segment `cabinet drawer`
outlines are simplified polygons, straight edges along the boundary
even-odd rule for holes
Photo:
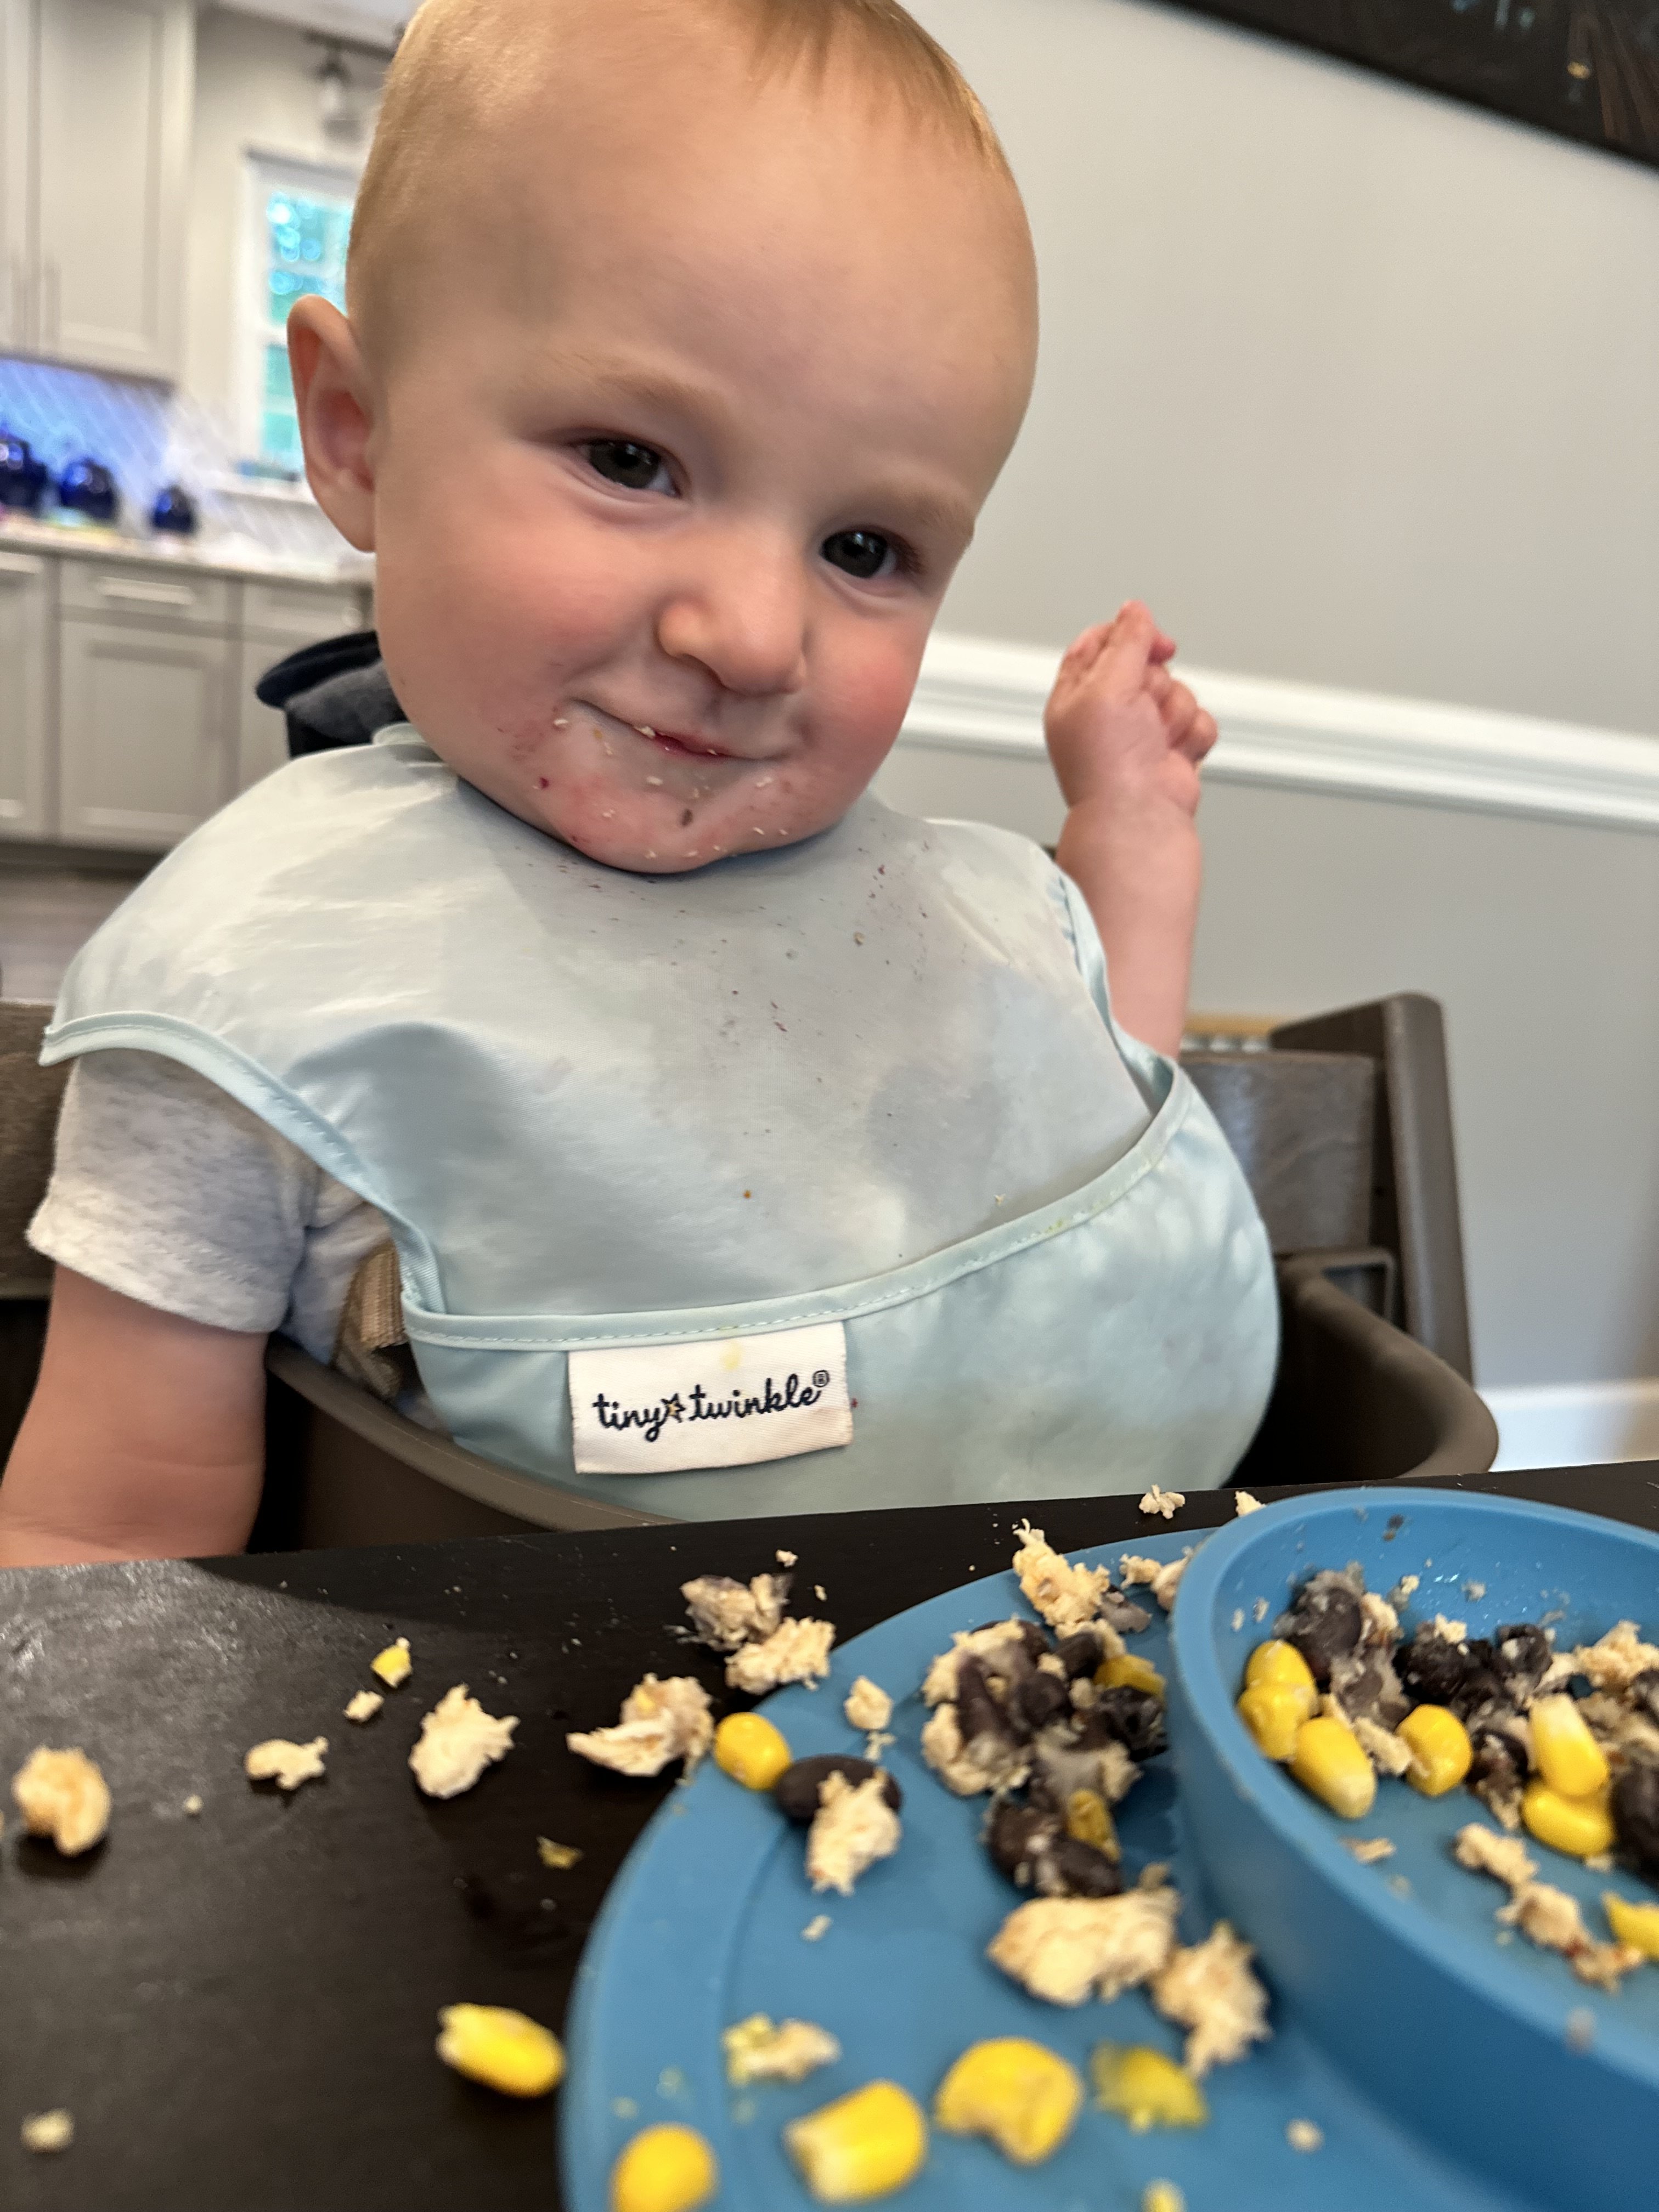
[[[248,581],[243,584],[242,630],[245,636],[267,638],[276,642],[304,645],[363,627],[363,597],[355,587]]]
[[[222,631],[230,625],[232,586],[227,579],[174,567],[131,562],[105,563],[67,556],[61,563],[60,606],[64,614],[165,623],[171,628]]]

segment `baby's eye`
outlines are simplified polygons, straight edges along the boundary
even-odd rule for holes
[[[872,580],[894,572],[903,564],[902,553],[897,543],[882,533],[862,528],[836,532],[823,541],[821,550],[822,556],[831,565],[860,580]]]
[[[607,479],[630,489],[672,491],[672,481],[662,455],[652,447],[629,440],[605,438],[584,441],[580,449],[592,468]]]

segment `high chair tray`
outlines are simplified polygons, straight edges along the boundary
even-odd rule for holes
[[[947,2067],[970,2042],[1002,2034],[1030,2037],[1066,2057],[1087,2077],[1090,2052],[1103,2040],[1150,2045],[1179,2056],[1182,2038],[1139,1991],[1066,2010],[1036,2001],[987,1961],[985,1946],[1022,1898],[992,1866],[978,1840],[986,1801],[953,1797],[922,1763],[921,1679],[954,1632],[1028,1609],[1012,1572],[981,1578],[893,1618],[836,1651],[830,1679],[816,1692],[792,1687],[764,1705],[797,1755],[862,1748],[841,1706],[855,1676],[866,1674],[896,1698],[889,1765],[904,1790],[901,1849],[864,1875],[852,1898],[814,1894],[803,1873],[803,1832],[708,1763],[652,1820],[610,1893],[577,1977],[560,2122],[562,2180],[569,2212],[608,2212],[611,2166],[633,2133],[653,2121],[685,2121],[708,2136],[720,2163],[720,2212],[785,2212],[812,2203],[782,2146],[784,2123],[878,2076],[898,2081],[927,2108]],[[1204,2080],[1212,2117],[1202,2129],[1137,2133],[1087,2101],[1069,2140],[1050,2160],[1030,2169],[1012,2166],[988,2142],[934,2134],[926,2169],[891,2201],[908,2212],[1135,2212],[1153,2179],[1176,2183],[1193,2212],[1532,2212],[1534,2200],[1493,2185],[1480,2166],[1420,2139],[1414,2110],[1390,2106],[1330,2062],[1271,1975],[1273,2039]],[[1182,1713],[1171,1753],[1150,1763],[1118,1813],[1127,1871],[1165,1861],[1182,1894],[1181,1941],[1206,1936],[1218,1911],[1178,1786]],[[799,2086],[727,2087],[721,2031],[754,2012],[812,2021],[839,2038],[843,2056]],[[1417,1863],[1416,1813],[1435,1811],[1403,1786],[1386,1785],[1365,1834],[1385,1826],[1400,1853],[1386,1868],[1357,1869],[1377,1884]],[[1425,2067],[1455,2067],[1456,2053],[1436,2048],[1434,2023],[1402,2010],[1378,2030],[1416,2040]],[[1175,1558],[1194,1540],[1165,1534],[1077,1555],[1115,1565],[1121,1551]],[[1383,1501],[1376,1520],[1440,1492],[1352,1492],[1339,1501],[1352,1531],[1364,1498]],[[1170,1672],[1170,1620],[1158,1610],[1130,1647]],[[1289,1501],[1210,1540],[1222,1546],[1316,1500]],[[1299,2153],[1285,2132],[1298,2119],[1322,2131],[1321,2148]],[[1330,1562],[1305,1547],[1291,1581],[1316,1565],[1343,1565],[1361,1548],[1352,1540]],[[1490,1915],[1502,1892],[1466,1874],[1476,1910]],[[1528,2107],[1519,2094],[1492,2124],[1526,2129]],[[1403,1540],[1387,1554],[1395,1574],[1419,1565]],[[1545,1960],[1561,1978],[1564,2008],[1577,1989],[1561,1960]],[[818,1941],[802,1940],[806,1925],[827,1912],[831,1925]],[[1298,1911],[1294,1886],[1282,1897],[1281,1918]],[[1284,1565],[1271,1600],[1283,1602]]]

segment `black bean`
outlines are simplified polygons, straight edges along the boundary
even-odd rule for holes
[[[1013,1687],[1009,1698],[1009,1712],[1032,1735],[1073,1711],[1067,1685],[1047,1671],[1036,1671]]]
[[[1137,1759],[1157,1756],[1167,1748],[1164,1709],[1161,1701],[1152,1693],[1123,1684],[1101,1692],[1090,1715]]]
[[[1659,1767],[1634,1764],[1626,1767],[1613,1783],[1611,1808],[1620,1843],[1644,1871],[1659,1875]]]
[[[790,1765],[774,1786],[774,1798],[787,1819],[802,1825],[810,1824],[820,1808],[820,1792],[824,1780],[832,1773],[842,1773],[854,1788],[878,1774],[883,1775],[884,1800],[896,1812],[902,1803],[900,1786],[891,1775],[869,1760],[850,1754],[831,1753],[805,1757]]]
[[[1120,1893],[1123,1886],[1121,1869],[1092,1844],[1062,1833],[1047,1848],[1049,1880],[1043,1884],[1048,1893],[1084,1898],[1106,1898]]]
[[[1059,1819],[1048,1809],[1003,1799],[994,1804],[985,1831],[986,1847],[993,1862],[1007,1879],[1019,1883],[1024,1871],[1024,1887],[1031,1881],[1033,1858],[1042,1840],[1060,1832]]]
[[[1630,1684],[1629,1697],[1634,1710],[1659,1726],[1659,1670],[1649,1669],[1636,1676]]]
[[[1321,1687],[1328,1684],[1332,1660],[1352,1650],[1359,1642],[1364,1623],[1358,1597],[1346,1579],[1328,1570],[1304,1584],[1290,1612],[1277,1625],[1278,1633],[1300,1652]]]
[[[1528,1698],[1553,1659],[1553,1649],[1543,1629],[1534,1623],[1522,1622],[1498,1626],[1492,1639],[1497,1668],[1502,1674],[1510,1698],[1518,1703]]]
[[[1085,1628],[1066,1637],[1058,1643],[1057,1655],[1069,1680],[1093,1674],[1101,1664],[1103,1654],[1101,1638],[1094,1630]]]
[[[985,1669],[977,1659],[966,1656],[958,1662],[956,1691],[958,1727],[964,1743],[987,1735],[1018,1741],[1018,1736],[1002,1705],[992,1693]]]
[[[1492,1665],[1492,1648],[1485,1639],[1474,1639],[1465,1650],[1440,1634],[1429,1623],[1419,1626],[1411,1643],[1401,1645],[1395,1653],[1395,1666],[1401,1681],[1414,1701],[1444,1705],[1465,1719],[1484,1704],[1505,1698],[1504,1686]]]

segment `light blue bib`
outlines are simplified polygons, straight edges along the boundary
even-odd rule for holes
[[[457,1441],[493,1459],[590,1494],[685,1518],[1212,1486],[1226,1479],[1258,1423],[1273,1375],[1278,1311],[1265,1236],[1241,1174],[1208,1112],[1179,1069],[1112,1030],[1099,945],[1080,897],[1034,845],[981,824],[919,823],[867,799],[817,839],[677,877],[640,877],[595,864],[494,805],[401,726],[373,745],[293,763],[210,820],[143,882],[74,963],[42,1054],[48,1063],[102,1047],[148,1049],[179,1060],[231,1093],[386,1216],[399,1250],[408,1331],[423,1383]],[[721,1465],[653,1473],[659,1448],[684,1459],[690,1437]],[[630,1471],[592,1472],[593,1433],[602,1455],[622,1434]],[[573,1449],[572,1357],[587,1461]]]

